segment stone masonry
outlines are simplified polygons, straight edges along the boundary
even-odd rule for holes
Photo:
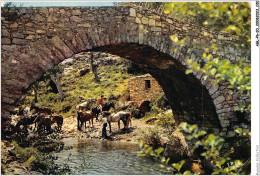
[[[129,82],[130,97],[130,101],[142,102],[143,101],[149,101],[155,96],[159,94],[163,91],[161,87],[157,81],[149,74],[145,74],[147,75],[138,76],[130,79]],[[149,85],[151,86],[148,86]]]
[[[162,14],[139,7],[80,7],[40,8],[32,7],[25,8],[21,7],[19,8],[2,8],[1,15],[2,28],[1,33],[1,71],[2,77],[1,84],[2,118],[6,118],[29,85],[38,79],[48,70],[65,59],[80,52],[93,49],[104,46],[117,46],[123,44],[129,44],[133,43],[142,46],[147,46],[170,57],[152,59],[147,57],[146,60],[135,59],[134,57],[127,58],[141,64],[151,71],[153,77],[157,77],[152,72],[155,71],[160,84],[164,90],[169,101],[172,104],[173,112],[178,112],[180,116],[184,116],[184,109],[190,115],[194,114],[204,120],[208,120],[200,113],[195,113],[196,110],[201,103],[198,96],[193,97],[192,90],[199,92],[199,89],[194,90],[188,80],[193,80],[199,82],[208,97],[204,107],[208,104],[213,104],[212,111],[217,114],[214,116],[216,123],[220,123],[220,128],[225,129],[231,127],[231,121],[237,121],[233,109],[235,105],[250,103],[250,97],[234,94],[227,88],[227,83],[222,83],[215,85],[209,79],[203,80],[204,73],[198,72],[194,72],[192,78],[193,79],[173,73],[177,68],[182,74],[187,68],[187,59],[192,58],[199,61],[202,58],[196,56],[192,47],[193,42],[206,46],[223,41],[227,44],[212,55],[221,59],[229,57],[231,62],[242,60],[245,65],[250,62],[249,58],[243,57],[242,54],[245,51],[240,51],[232,44],[235,39],[224,33],[212,33],[203,28],[179,21]],[[180,46],[171,41],[169,36],[174,34],[180,39],[187,36],[190,46]],[[191,98],[199,103],[191,104]],[[174,79],[178,79],[178,84],[175,84]],[[178,85],[183,83],[185,89]],[[136,53],[143,52],[140,48]]]

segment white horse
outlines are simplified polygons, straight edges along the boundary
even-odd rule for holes
[[[124,128],[127,129],[128,129],[129,124],[131,121],[132,116],[131,113],[122,111],[118,112],[114,114],[110,114],[110,112],[105,112],[104,110],[103,115],[103,116],[107,116],[107,120],[109,125],[110,130],[110,134],[112,132],[111,127],[111,122],[118,122],[118,128],[120,131],[120,120],[122,120],[124,124]]]

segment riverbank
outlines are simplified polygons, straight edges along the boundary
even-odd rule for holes
[[[118,123],[116,122],[112,122],[111,124],[111,128],[112,132],[110,135],[109,130],[109,124],[107,127],[107,135],[111,138],[108,140],[117,141],[130,141],[136,143],[140,141],[141,139],[141,132],[149,128],[153,128],[154,126],[155,125],[145,123],[145,121],[141,119],[132,119],[131,121],[131,125],[129,125],[129,129],[125,131],[123,129],[124,126],[122,122],[120,122],[120,129],[118,129]],[[72,138],[76,137],[81,138],[94,138],[104,140],[101,138],[102,134],[102,122],[94,120],[94,127],[92,128],[89,123],[88,121],[87,123],[87,127],[86,129],[82,128],[82,132],[77,129],[77,122],[76,117],[70,117],[64,119],[64,124],[60,133],[62,138]]]
[[[55,132],[51,134],[46,136],[46,138],[51,137],[58,141],[64,138],[85,139],[90,138],[102,140],[107,140],[102,138],[101,139],[102,133],[102,122],[94,120],[94,128],[90,128],[89,122],[87,122],[87,127],[85,130],[83,126],[82,131],[78,131],[77,126],[77,122],[76,117],[72,117],[64,118],[62,129],[60,132]],[[17,175],[15,174],[22,175],[40,175],[41,173],[33,171],[30,165],[27,166],[22,162],[17,157],[13,156],[12,149],[13,151],[14,147],[9,141],[3,140],[1,142],[1,163],[2,161],[1,173],[5,175]],[[132,119],[131,124],[128,130],[124,131],[123,128],[123,123],[121,122],[119,131],[118,127],[118,123],[111,123],[112,134],[109,133],[109,124],[107,127],[107,133],[110,138],[109,140],[114,141],[122,141],[134,143],[138,143],[142,137],[142,131],[148,130],[149,128],[153,128],[155,125],[145,123],[145,120],[141,119]],[[37,138],[38,134],[32,131],[33,124],[29,129],[29,137]],[[55,123],[52,128],[55,129]]]

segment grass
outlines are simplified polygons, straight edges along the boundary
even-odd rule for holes
[[[63,115],[64,117],[75,116],[76,112],[75,107],[79,104],[84,102],[88,99],[98,99],[102,94],[105,97],[113,97],[118,100],[121,97],[128,93],[128,82],[131,77],[138,75],[139,74],[131,74],[127,73],[127,68],[124,59],[119,58],[116,65],[100,66],[98,67],[98,71],[100,79],[100,82],[95,82],[94,75],[91,71],[80,78],[78,71],[82,68],[82,64],[78,59],[72,67],[77,68],[72,71],[68,74],[62,77],[61,82],[63,92],[64,90],[65,97],[63,101],[58,94],[50,92],[50,87],[48,87],[46,82],[41,82],[38,91],[38,102],[34,105],[42,107],[45,106],[51,108],[53,112]],[[34,96],[30,90],[26,95],[23,106],[29,106],[34,103]]]

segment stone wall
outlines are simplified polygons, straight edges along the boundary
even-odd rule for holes
[[[147,75],[138,76],[130,79],[129,82],[130,97],[130,101],[135,101],[140,102],[145,101],[149,101],[155,96],[159,94],[163,91],[161,87],[157,81],[149,74],[145,74]],[[146,81],[149,81],[150,83],[150,87],[147,87],[147,85]]]
[[[211,126],[219,126],[224,129],[232,127],[231,122],[238,121],[233,109],[237,105],[250,103],[250,97],[233,93],[227,88],[229,85],[223,82],[216,85],[209,78],[203,79],[204,74],[200,72],[193,72],[193,75],[184,75],[188,65],[187,59],[192,58],[198,61],[202,59],[195,54],[196,50],[193,47],[193,42],[206,46],[210,46],[211,44],[225,42],[225,45],[216,52],[212,53],[213,57],[217,57],[220,59],[228,58],[232,62],[241,60],[244,64],[248,64],[250,61],[249,57],[242,56],[245,51],[240,51],[232,44],[235,39],[224,33],[218,33],[210,32],[206,29],[176,20],[166,15],[157,13],[140,7],[78,7],[40,8],[32,7],[22,8],[2,8],[1,13],[2,30],[1,31],[1,56],[2,60],[1,69],[1,94],[2,118],[9,117],[9,111],[13,109],[16,103],[31,83],[35,81],[48,70],[65,59],[73,55],[83,51],[90,50],[107,45],[107,50],[114,48],[112,52],[134,61],[156,78],[159,83],[162,87],[172,107],[174,114],[182,119],[194,117],[197,117],[194,123],[203,124],[205,120]],[[174,34],[180,39],[187,36],[187,41],[191,44],[184,46],[180,46],[173,42],[169,36]],[[154,51],[163,54],[163,57],[155,57],[151,55]],[[131,50],[129,44],[138,44],[138,49]],[[120,47],[125,47],[125,53],[121,52]],[[149,48],[149,52],[145,54],[145,48]],[[140,58],[134,57],[138,55],[143,55]]]

